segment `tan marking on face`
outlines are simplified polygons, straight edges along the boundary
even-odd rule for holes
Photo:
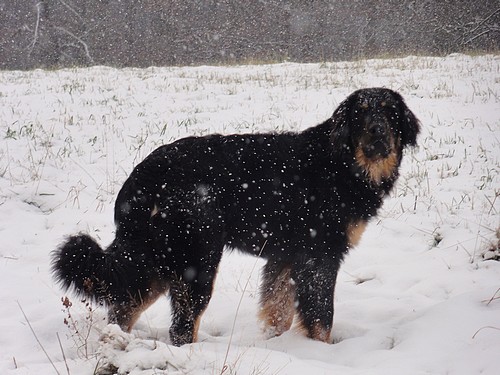
[[[366,221],[362,220],[358,220],[360,221],[350,223],[347,228],[347,236],[348,244],[349,248],[356,247],[359,242],[361,238],[361,237],[365,230],[367,225]]]
[[[264,322],[266,331],[270,331],[274,336],[278,336],[291,328],[295,312],[294,304],[295,302],[295,287],[291,279],[291,268],[286,268],[278,275],[271,289],[265,292],[261,297],[261,308],[259,314],[259,318]]]
[[[382,180],[390,178],[396,170],[398,165],[398,160],[397,153],[393,151],[385,158],[374,160],[367,158],[364,153],[361,146],[358,146],[355,152],[355,158],[357,163],[364,171],[372,183],[379,185],[382,181]]]

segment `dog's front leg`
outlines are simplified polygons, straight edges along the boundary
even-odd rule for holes
[[[296,284],[297,311],[298,317],[299,327],[302,328],[307,336],[313,339],[325,342],[330,342],[330,336],[333,323],[334,308],[333,301],[335,282],[339,265],[333,262],[322,259],[309,259],[293,268],[292,278]]]

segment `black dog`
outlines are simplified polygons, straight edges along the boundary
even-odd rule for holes
[[[116,238],[104,251],[90,236],[81,234],[69,238],[53,255],[53,273],[65,288],[72,288],[81,295],[103,302],[109,307],[109,319],[129,331],[144,310],[168,291],[171,298],[173,317],[170,333],[172,344],[180,345],[196,341],[200,318],[210,299],[218,267],[224,247],[239,249],[266,259],[261,290],[261,318],[273,335],[279,335],[290,328],[294,315],[308,337],[328,342],[333,322],[333,297],[337,273],[346,252],[357,244],[368,221],[376,215],[384,197],[391,189],[397,177],[404,146],[415,145],[420,123],[397,92],[381,88],[357,90],[339,105],[331,118],[321,124],[298,133],[189,137],[158,148],[136,167],[118,194],[115,207]]]

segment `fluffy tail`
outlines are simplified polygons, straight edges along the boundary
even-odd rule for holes
[[[105,252],[94,239],[84,233],[68,238],[52,255],[52,271],[55,279],[67,290],[73,290],[80,296],[92,300],[109,304],[127,298],[127,280],[134,279],[137,268],[132,266],[129,259],[120,255],[116,239]]]

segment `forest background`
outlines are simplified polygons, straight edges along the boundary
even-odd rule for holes
[[[298,62],[339,61],[378,57],[394,57],[410,55],[444,55],[455,52],[468,53],[498,52],[500,45],[500,6],[497,0],[470,1],[356,0],[349,1],[321,0],[262,0],[258,1],[236,0],[38,0],[23,1],[0,0],[0,69],[55,68],[73,66],[105,65],[117,67],[138,67],[184,65],[260,63],[291,61]]]

